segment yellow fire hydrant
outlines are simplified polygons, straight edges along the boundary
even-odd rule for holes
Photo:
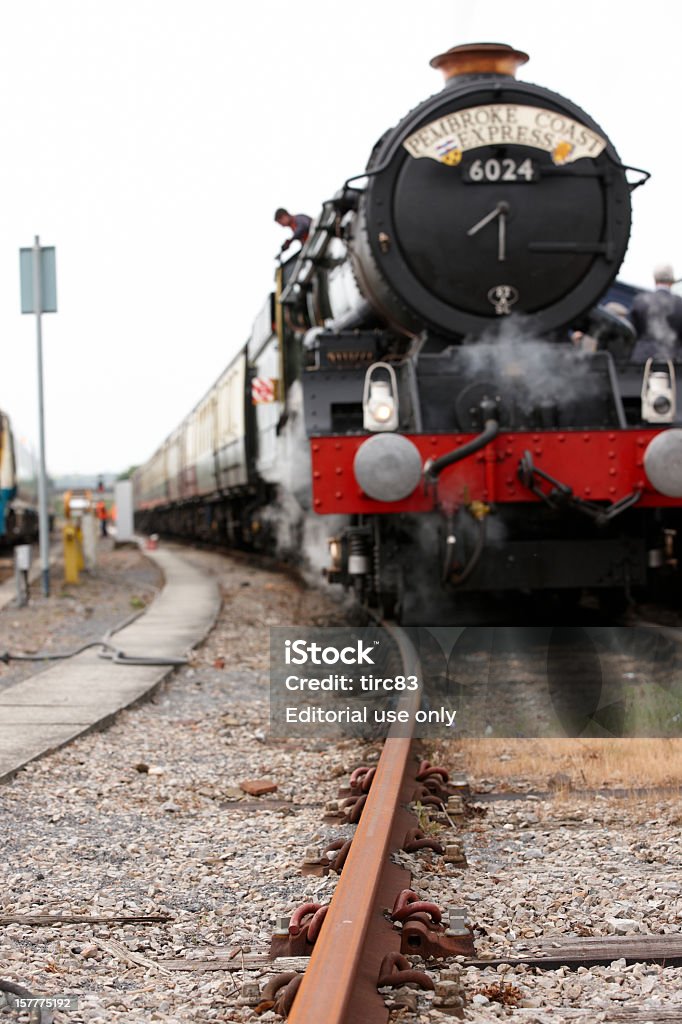
[[[79,573],[84,567],[81,532],[79,527],[76,523],[68,522],[63,528],[64,572],[65,582],[77,584],[79,580]]]

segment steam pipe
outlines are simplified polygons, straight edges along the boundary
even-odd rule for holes
[[[445,561],[442,574],[442,583],[446,582],[451,572],[455,557],[456,538],[454,532],[454,519],[450,514],[447,518],[447,529],[446,542]]]
[[[453,573],[456,540],[454,534],[452,517],[448,517],[448,535],[446,539],[446,545],[445,560],[442,575],[442,582],[445,584],[449,583],[456,586],[461,584],[469,578],[478,564],[485,544],[485,520],[473,516],[477,529],[476,539],[472,553],[467,562],[459,572]]]
[[[479,435],[460,447],[430,462],[425,469],[425,477],[428,482],[434,482],[443,470],[482,449],[498,436],[500,427],[496,418],[486,418],[484,429]]]
[[[461,584],[467,580],[477,566],[484,548],[486,532],[485,527],[485,519],[475,519],[477,527],[477,534],[475,546],[467,563],[459,573],[450,574],[448,578],[448,582],[455,586]]]

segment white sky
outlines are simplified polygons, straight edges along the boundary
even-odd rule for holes
[[[0,171],[0,405],[29,440],[37,439],[34,317],[19,315],[18,249],[39,234],[43,245],[56,245],[59,314],[44,316],[47,459],[51,473],[118,471],[145,460],[200,397],[243,343],[271,285],[275,255],[287,234],[272,221],[276,206],[314,215],[350,174],[361,172],[376,139],[416,104],[441,88],[440,75],[428,66],[429,58],[453,45],[475,41],[505,41],[531,54],[518,77],[556,90],[586,109],[609,136],[625,162],[651,170],[653,180],[633,194],[634,227],[621,278],[647,286],[653,264],[670,259],[682,274],[679,204],[682,134],[679,118],[678,3],[668,0],[650,8],[634,2],[519,0],[345,0],[264,0],[236,5],[223,0],[28,0],[0,3],[0,129],[3,141]]]

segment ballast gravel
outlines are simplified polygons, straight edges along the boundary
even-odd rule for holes
[[[72,1013],[57,1013],[55,1020],[86,1023],[232,1021],[252,1018],[251,1011],[235,1005],[243,981],[251,976],[241,968],[244,957],[268,947],[275,919],[308,899],[327,903],[336,879],[302,877],[299,868],[306,848],[349,831],[321,823],[324,803],[336,795],[340,778],[361,761],[363,749],[356,740],[325,747],[323,758],[315,743],[268,739],[268,626],[292,624],[339,624],[346,614],[340,605],[278,573],[255,568],[248,562],[202,552],[191,557],[219,579],[224,601],[217,625],[189,667],[181,669],[152,701],[122,714],[108,731],[88,735],[49,757],[33,763],[0,789],[0,915],[170,915],[169,923],[27,925],[0,923],[0,978],[20,983],[39,996],[78,995],[80,1008]],[[233,956],[236,971],[194,972],[164,968],[160,961],[212,957],[216,952]],[[239,783],[260,778],[276,783],[277,790],[258,798],[245,794]]]
[[[625,791],[583,793],[566,790],[541,798],[530,792],[528,778],[515,791],[513,783],[502,786],[498,795],[488,782],[471,775],[472,799],[481,812],[456,831],[468,859],[468,868],[444,871],[440,856],[398,853],[396,859],[412,871],[414,890],[444,906],[464,907],[474,932],[478,958],[504,959],[556,953],[563,943],[591,937],[611,937],[682,936],[682,802],[678,791],[629,794]],[[682,1020],[682,969],[643,962],[630,964],[616,955],[609,966],[538,971],[532,966],[504,964],[491,968],[463,967],[462,985],[467,997],[466,1019],[482,1024],[500,1018],[543,1024],[558,1020],[656,1022]],[[398,1014],[396,1020],[431,1022],[453,1020],[432,1008],[432,995],[419,993],[417,1012]],[[539,759],[533,789],[544,789],[556,766]],[[466,755],[460,750],[452,755],[448,768],[466,770]],[[476,788],[485,798],[476,803]]]
[[[83,644],[99,640],[107,633],[143,611],[163,585],[163,577],[156,564],[143,556],[136,546],[114,547],[113,537],[99,540],[97,565],[92,572],[82,572],[78,585],[65,583],[62,561],[58,558],[50,568],[50,598],[42,596],[40,576],[31,583],[28,605],[17,607],[14,600],[0,610],[0,654],[70,653]],[[51,662],[10,660],[6,663],[0,660],[0,690],[50,666]]]

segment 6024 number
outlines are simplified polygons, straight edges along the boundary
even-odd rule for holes
[[[514,182],[529,183],[535,181],[537,177],[535,169],[531,159],[527,158],[519,164],[512,158],[499,159],[495,158],[490,158],[486,160],[478,159],[474,160],[465,171],[464,176],[465,180],[476,183]]]

